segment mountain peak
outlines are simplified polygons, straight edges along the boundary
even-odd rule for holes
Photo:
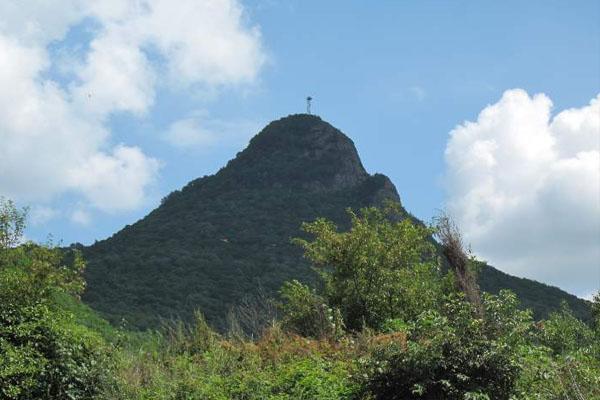
[[[266,186],[293,186],[311,190],[336,190],[354,186],[366,180],[369,176],[361,162],[353,141],[337,129],[317,116],[306,114],[297,114],[285,117],[270,123],[251,140],[247,148],[241,152],[222,169],[219,174],[236,180],[239,185]]]
[[[87,260],[86,277],[88,286],[83,299],[116,323],[125,319],[134,326],[141,328],[157,327],[161,320],[176,317],[191,319],[195,309],[201,309],[211,323],[224,329],[227,309],[251,295],[261,292],[274,297],[284,281],[292,279],[309,282],[315,278],[314,272],[290,238],[302,236],[301,223],[325,216],[343,230],[350,225],[346,210],[381,204],[386,200],[400,201],[396,188],[384,174],[368,175],[361,163],[352,140],[316,115],[300,114],[280,119],[269,124],[251,140],[249,145],[215,175],[199,178],[166,197],[159,207],[138,222],[126,227],[109,238],[82,249]],[[498,284],[516,291],[527,304],[539,310],[552,309],[545,303],[540,303],[539,297],[560,299],[565,298],[557,288],[553,293],[542,285],[514,278],[488,267],[484,275],[482,288]],[[577,306],[576,299],[567,298],[572,306]]]

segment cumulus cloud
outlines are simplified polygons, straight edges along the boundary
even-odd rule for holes
[[[238,2],[228,0],[212,1],[182,0],[174,8],[172,0],[156,0],[149,3],[146,12],[142,13],[136,23],[136,35],[144,42],[153,44],[165,57],[170,78],[183,83],[196,83],[212,85],[225,85],[252,81],[265,60],[264,54],[260,46],[260,33],[257,28],[245,28],[243,24],[243,11]]]
[[[178,88],[198,87],[212,89],[223,86],[253,83],[265,59],[258,29],[246,23],[242,6],[235,0],[183,0],[176,3],[160,0],[131,1],[113,0],[94,2],[79,0],[58,0],[43,2],[32,0],[5,0],[0,3],[0,159],[0,193],[25,202],[48,201],[65,192],[73,192],[87,200],[87,205],[106,212],[134,209],[142,204],[147,188],[155,179],[160,163],[137,147],[112,143],[109,121],[112,114],[125,112],[143,118],[151,108],[160,89],[175,82]],[[77,43],[78,51],[69,52],[69,43],[62,43],[71,28],[84,24],[91,36],[86,43]],[[68,71],[60,80],[51,74],[52,68],[65,72],[65,53],[69,62]],[[55,52],[57,42],[65,45]]]
[[[105,33],[93,40],[90,45],[90,51],[84,64],[75,70],[79,81],[71,87],[71,92],[77,105],[87,113],[101,118],[109,115],[113,112],[120,111],[129,112],[140,115],[145,113],[154,100],[155,92],[155,75],[149,60],[141,49],[118,35]]]
[[[157,160],[147,158],[139,148],[120,145],[113,149],[111,155],[98,152],[83,162],[78,169],[71,170],[68,177],[73,185],[79,188],[92,205],[99,209],[106,211],[134,208],[142,202],[144,189],[151,181],[157,172],[159,165]]]
[[[47,64],[47,55],[40,49],[23,47],[13,40],[0,36],[0,54],[5,55],[0,60],[0,86],[4,89],[0,94],[0,142],[4,144],[0,149],[0,162],[4,171],[0,176],[0,190],[10,197],[29,202],[51,200],[54,196],[67,191],[82,193],[95,205],[104,210],[127,210],[139,205],[146,185],[150,183],[156,171],[157,161],[144,155],[138,148],[120,146],[107,155],[102,150],[110,134],[104,126],[89,114],[80,112],[69,99],[69,93],[60,88],[55,82],[39,80],[39,74]],[[127,162],[123,160],[126,148],[137,155],[135,162]],[[110,194],[100,198],[92,195],[107,192],[103,190],[111,190]],[[130,175],[142,178],[135,184],[131,184]],[[107,180],[117,182],[110,186],[101,184]],[[120,168],[106,168],[113,164],[124,165]],[[104,159],[104,165],[98,165],[97,159]],[[87,172],[84,179],[78,179],[83,172]]]
[[[498,102],[483,109],[475,122],[465,122],[451,131],[445,154],[447,167],[447,207],[464,231],[475,252],[492,264],[507,272],[556,285],[583,296],[597,289],[600,284],[600,95],[590,101],[589,105],[562,111],[552,117],[552,102],[545,94],[530,96],[522,89],[507,90]]]

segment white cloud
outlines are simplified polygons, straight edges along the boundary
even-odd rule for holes
[[[43,225],[51,220],[57,217],[60,213],[60,212],[53,208],[48,206],[36,205],[29,210],[28,219],[34,227],[35,226]]]
[[[148,3],[148,11],[139,17],[137,34],[145,41],[154,44],[166,58],[171,78],[184,83],[197,83],[213,85],[233,84],[253,81],[265,60],[260,44],[260,33],[257,28],[245,28],[243,22],[243,11],[238,2],[229,0],[213,1],[181,0],[175,8],[172,2],[167,0],[157,0]]]
[[[203,112],[196,112],[195,115],[175,121],[169,127],[164,134],[163,139],[172,146],[180,149],[193,150],[206,150],[218,145],[226,143],[232,146],[240,146],[245,144],[254,135],[259,131],[261,124],[256,122],[243,120],[233,121],[225,121],[217,119],[209,118],[207,113]]]
[[[506,91],[500,101],[483,109],[475,122],[466,122],[452,130],[446,149],[448,208],[464,231],[475,252],[494,265],[510,273],[535,279],[565,288],[582,296],[597,289],[600,282],[600,95],[584,107],[562,111],[551,118],[552,101],[542,93],[531,97],[521,89]]]
[[[91,222],[91,216],[89,212],[81,208],[77,208],[71,213],[70,218],[71,222],[83,226],[89,226]]]
[[[124,112],[143,117],[150,110],[161,87],[176,82],[179,88],[194,87],[212,89],[227,85],[249,84],[255,80],[265,58],[257,28],[247,26],[242,8],[236,0],[184,0],[174,3],[163,0],[90,2],[81,0],[28,1],[6,0],[0,3],[0,140],[0,193],[25,202],[48,201],[65,192],[76,192],[88,201],[87,205],[107,212],[133,209],[142,205],[147,188],[157,175],[159,162],[135,147],[112,144],[108,122],[114,113]],[[92,37],[86,45],[77,44],[79,52],[71,52],[63,47],[57,52],[50,51],[49,44],[61,43],[71,28],[83,23]],[[47,72],[53,67],[60,71],[68,71],[69,81],[57,83]],[[65,66],[65,58],[71,65]]]
[[[149,0],[141,2],[113,1],[91,5],[88,13],[99,21],[102,27],[98,35],[91,43],[91,49],[84,64],[76,72],[83,84],[74,89],[82,104],[102,114],[117,110],[144,113],[153,102],[157,76],[166,75],[160,83],[179,87],[198,86],[206,90],[225,85],[235,85],[253,82],[266,59],[261,44],[259,30],[255,27],[245,27],[242,7],[234,0],[179,0],[176,5],[166,0]],[[84,101],[91,95],[92,101]]]
[[[66,171],[79,165],[105,141],[108,133],[103,126],[77,113],[67,99],[68,95],[52,81],[39,81],[38,76],[48,63],[46,53],[43,49],[20,46],[15,40],[0,36],[0,97],[0,163],[3,169],[0,179],[0,189],[5,195],[26,201],[47,200],[70,187],[64,179]]]
[[[206,147],[214,144],[217,139],[217,135],[205,129],[197,119],[193,118],[186,118],[173,122],[166,132],[164,139],[173,146],[184,149],[189,148]]]
[[[157,171],[157,161],[144,155],[138,148],[116,147],[109,156],[100,149],[105,146],[109,133],[104,126],[89,114],[81,113],[69,100],[69,94],[51,81],[38,81],[38,74],[44,67],[47,57],[44,51],[20,46],[14,41],[0,36],[0,54],[7,56],[0,59],[0,85],[4,90],[0,94],[0,141],[4,144],[0,149],[0,159],[3,169],[0,179],[0,191],[10,197],[28,202],[49,200],[56,195],[68,191],[78,192],[86,196],[92,204],[103,210],[122,210],[131,209],[141,204],[145,188],[152,180]],[[132,160],[123,158],[131,154],[136,155]],[[114,165],[124,165],[120,168],[109,167]],[[140,179],[133,183],[132,176]],[[128,154],[125,149],[132,150]]]
[[[53,41],[62,39],[67,32],[70,26],[82,18],[84,11],[84,0],[56,0],[52,1],[36,0],[25,1],[21,0],[3,0],[0,4],[0,34],[12,37],[27,45],[45,45]]]
[[[69,178],[73,186],[79,187],[92,206],[104,211],[133,209],[143,201],[144,189],[152,180],[160,166],[157,160],[147,158],[139,148],[120,145],[113,149],[112,154],[96,153],[77,168],[69,171]]]
[[[155,74],[148,59],[137,45],[133,45],[120,35],[112,34],[102,34],[91,42],[90,51],[84,64],[75,71],[81,83],[73,85],[71,92],[77,104],[86,112],[101,118],[107,116],[116,111],[126,111],[138,114],[144,114],[153,102],[155,94]]]

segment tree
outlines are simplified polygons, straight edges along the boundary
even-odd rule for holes
[[[0,253],[5,254],[9,248],[11,248],[17,245],[21,239],[25,226],[26,217],[28,212],[27,207],[20,210],[17,208],[12,200],[0,197]]]
[[[19,212],[11,201],[2,200],[0,206],[0,232],[2,256],[0,260],[0,399],[88,399],[98,396],[106,379],[108,359],[104,342],[100,336],[75,322],[73,315],[63,310],[57,303],[62,299],[75,302],[85,286],[81,274],[84,264],[78,252],[64,254],[60,249],[44,245],[38,245],[31,242],[18,246],[25,223],[25,210]]]
[[[294,240],[304,248],[306,257],[310,259],[322,278],[324,284],[323,295],[331,308],[340,310],[347,328],[357,331],[365,327],[379,329],[386,320],[397,318],[407,320],[415,319],[422,311],[437,307],[444,282],[441,278],[434,246],[429,239],[432,229],[413,223],[409,218],[402,218],[398,205],[389,204],[385,209],[365,208],[358,213],[348,210],[352,226],[348,232],[340,232],[332,222],[325,219],[319,219],[312,223],[303,223],[303,230],[314,236],[313,240],[298,239]]]

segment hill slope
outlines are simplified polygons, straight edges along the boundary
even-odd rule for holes
[[[380,203],[386,199],[401,201],[389,178],[378,174],[370,175],[365,171],[352,141],[342,133],[316,116],[302,114],[287,117],[271,123],[250,141],[250,145],[216,174],[197,179],[166,197],[160,206],[144,218],[107,239],[83,249],[88,262],[86,277],[89,285],[83,299],[114,322],[123,318],[138,328],[154,327],[162,318],[180,317],[188,318],[196,308],[200,308],[214,325],[221,326],[227,310],[244,296],[256,292],[258,287],[273,295],[283,282],[293,278],[308,281],[314,278],[313,272],[302,258],[300,249],[290,243],[290,238],[300,236],[300,223],[322,216],[334,220],[343,227],[347,224],[345,210],[348,206],[354,209]],[[536,282],[514,278],[489,267],[484,270],[481,283],[485,290],[495,292],[502,287],[510,287],[541,316],[564,299],[583,317],[587,311],[584,302],[559,290]]]

